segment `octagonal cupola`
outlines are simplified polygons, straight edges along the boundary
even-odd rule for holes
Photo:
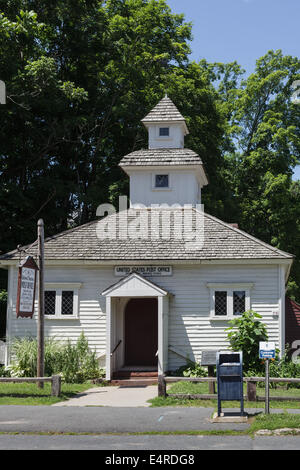
[[[184,148],[184,138],[189,132],[184,118],[172,101],[166,94],[159,102],[142,120],[142,122],[148,130],[149,139],[148,148],[150,149],[165,148]]]

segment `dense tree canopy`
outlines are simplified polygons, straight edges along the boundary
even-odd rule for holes
[[[186,118],[190,132],[185,145],[199,153],[204,162],[210,183],[202,194],[206,211],[228,222],[238,222],[241,228],[267,242],[296,255],[289,291],[300,301],[300,267],[297,260],[300,255],[300,183],[292,180],[293,170],[300,160],[300,106],[291,100],[292,85],[300,76],[300,59],[284,55],[279,51],[270,51],[257,61],[255,72],[247,78],[237,63],[211,64],[203,60],[198,63],[189,61],[191,26],[182,15],[173,14],[164,0],[58,0],[54,2],[43,0],[0,0],[0,79],[5,81],[7,88],[7,104],[0,109],[0,218],[1,222],[0,249],[4,251],[15,248],[17,244],[32,242],[36,237],[36,220],[43,216],[47,236],[95,218],[97,206],[103,202],[116,201],[118,195],[128,192],[126,179],[117,166],[120,158],[129,152],[147,145],[147,136],[140,120],[167,92]]]

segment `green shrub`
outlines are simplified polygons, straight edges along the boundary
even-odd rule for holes
[[[295,378],[300,378],[300,364],[292,361],[290,356],[290,352],[287,348],[284,354],[281,359],[277,358],[275,361],[271,361],[269,367],[270,377]],[[294,384],[284,384],[289,388],[300,388],[300,384]],[[278,385],[282,385],[285,383],[277,384]],[[276,388],[276,383],[275,386]]]
[[[7,291],[5,290],[0,290],[0,303],[6,303],[7,301]]]
[[[260,320],[262,316],[252,310],[250,310],[245,312],[239,317],[229,322],[231,326],[227,328],[229,341],[233,351],[243,351],[243,368],[246,374],[248,370],[262,371],[263,366],[259,357],[259,341],[267,341],[268,337],[266,327]]]
[[[192,377],[206,377],[207,375],[207,371],[205,368],[201,367],[199,363],[194,362],[190,360],[188,360],[186,365],[182,366],[175,371],[174,374],[175,376]]]
[[[8,370],[7,369],[5,366],[0,366],[0,377],[10,377],[10,371]]]
[[[48,337],[45,341],[44,358],[45,376],[50,376],[56,374],[61,374],[66,383],[81,383],[87,380],[102,377],[105,371],[99,369],[96,353],[89,349],[87,340],[82,332],[76,343],[72,344],[70,341],[64,342]],[[12,343],[12,354],[14,358],[13,362],[5,369],[14,377],[33,377],[37,376],[37,340],[34,338],[16,338]]]
[[[64,380],[69,383],[81,383],[89,379],[103,377],[103,371],[100,371],[96,355],[96,353],[91,351],[88,346],[88,342],[83,333],[82,332],[76,344],[73,346],[69,340],[65,347],[63,360],[61,370]]]

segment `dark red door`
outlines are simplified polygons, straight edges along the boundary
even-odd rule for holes
[[[158,303],[156,298],[133,298],[128,303],[125,310],[125,365],[140,366],[155,366],[157,365],[158,333]]]

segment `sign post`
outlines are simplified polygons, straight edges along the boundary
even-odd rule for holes
[[[218,350],[209,350],[205,351],[202,351],[201,362],[201,366],[207,366],[208,368],[208,377],[215,377],[215,370]],[[215,394],[215,382],[209,382],[209,393],[211,394]]]
[[[38,316],[37,339],[38,346],[37,363],[37,377],[44,377],[44,223],[42,219],[39,219],[37,224],[38,228],[38,264],[39,272],[38,295]],[[39,388],[43,388],[43,382],[38,382],[37,384]]]
[[[259,355],[260,359],[264,359],[265,361],[265,414],[269,414],[269,403],[270,399],[269,394],[269,359],[271,359],[275,358],[275,343],[273,342],[260,342],[259,345]]]

